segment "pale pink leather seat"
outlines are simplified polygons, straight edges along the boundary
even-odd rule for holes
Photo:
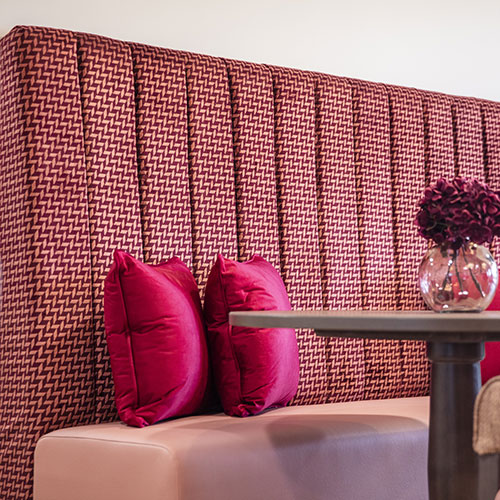
[[[222,414],[182,418],[141,429],[132,428],[120,423],[112,423],[62,429],[46,435],[38,442],[35,455],[35,500],[328,500],[335,498],[350,500],[423,500],[427,498],[426,464],[428,423],[428,397],[378,401],[356,402],[283,408],[245,419],[228,417]]]

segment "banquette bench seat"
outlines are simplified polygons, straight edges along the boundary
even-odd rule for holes
[[[220,414],[182,418],[140,429],[128,427],[118,422],[61,429],[48,434],[39,440],[35,454],[35,498],[41,500],[136,500],[230,500],[237,498],[244,500],[264,499],[277,500],[300,499],[427,499],[427,463],[428,397],[417,397],[288,407],[274,410],[257,416],[240,419]]]
[[[464,175],[486,180],[500,190],[500,107],[497,103],[157,48],[49,28],[17,27],[0,41],[0,257],[4,265],[3,306],[0,324],[1,436],[1,498],[21,500],[33,497],[37,500],[102,499],[186,500],[223,499],[427,499],[426,468],[429,374],[423,343],[318,338],[311,331],[297,331],[301,372],[298,392],[291,406],[242,419],[215,414],[184,417],[137,430],[118,423],[103,324],[103,283],[116,247],[152,264],[176,254],[191,268],[202,292],[216,253],[244,261],[257,252],[280,270],[294,309],[423,309],[415,284],[418,263],[426,248],[414,227],[415,206],[426,184],[441,176]]]

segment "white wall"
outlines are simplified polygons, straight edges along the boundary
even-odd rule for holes
[[[346,0],[341,2],[336,0],[163,0],[0,0],[0,36],[17,24],[45,25],[101,34],[116,38],[251,61],[275,64],[462,95],[471,95],[500,101],[500,0]]]

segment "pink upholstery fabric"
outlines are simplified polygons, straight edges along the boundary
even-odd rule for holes
[[[349,82],[344,79],[324,75],[318,77],[315,91],[317,131],[316,165],[318,208],[318,229],[320,254],[323,307],[327,309],[358,309],[362,308],[361,281],[361,272],[358,252],[353,250],[359,247],[358,215],[357,210],[357,178],[354,160],[353,139],[352,92]],[[364,399],[364,340],[352,339],[327,339],[326,350],[329,389],[324,397],[327,402]],[[339,355],[343,352],[341,363]],[[337,234],[343,235],[340,239]]]
[[[396,295],[394,265],[394,251],[392,209],[390,126],[389,102],[386,88],[382,85],[356,81],[353,85],[353,117],[355,162],[358,176],[358,223],[360,238],[360,246],[359,250],[362,282],[362,293],[363,307],[370,309],[392,309],[396,307]],[[399,395],[401,371],[401,353],[400,342],[391,342],[376,340],[365,340],[365,398],[379,398],[384,394],[388,396]]]
[[[205,293],[205,312],[212,363],[217,387],[225,414],[244,417],[257,414],[270,407],[283,407],[296,395],[299,376],[299,363],[296,337],[294,329],[259,329],[229,326],[229,315],[230,311],[263,310],[290,310],[290,303],[281,277],[271,264],[257,255],[245,262],[241,263],[226,259],[220,254],[208,277]]]
[[[235,61],[227,61],[231,98],[232,115],[237,226],[239,259],[246,260],[255,254],[260,255],[278,269],[280,264],[280,245],[278,221],[277,196],[274,150],[274,101],[272,75],[265,66]]]
[[[137,124],[137,149],[139,168],[140,199],[144,256],[146,262],[158,262],[165,257],[165,245],[168,244],[170,254],[176,255],[192,269],[193,253],[191,227],[191,213],[188,145],[188,127],[185,67],[169,51],[140,45],[133,45],[131,49],[134,69]]]
[[[500,105],[497,103],[487,103],[481,109],[484,122],[484,150],[486,166],[485,172],[485,176],[491,186],[496,190],[500,190]],[[500,374],[500,343],[485,343],[485,357],[481,364],[481,375],[483,383],[495,376]],[[500,310],[500,288],[498,288],[495,296],[492,302],[488,308],[490,310]],[[494,242],[492,250],[498,263],[498,242]]]
[[[454,126],[452,109],[453,97],[438,94],[426,93],[423,99],[425,142],[425,155],[427,183],[434,182],[440,177],[454,177],[456,172],[454,152]]]
[[[1,492],[6,500],[30,498],[32,448],[39,435],[59,427],[116,419],[109,358],[105,342],[102,304],[104,279],[112,260],[112,250],[119,247],[152,265],[178,254],[190,267],[202,291],[215,253],[242,260],[257,252],[279,267],[293,308],[423,308],[413,285],[421,244],[409,225],[413,201],[424,184],[442,175],[461,173],[482,177],[500,190],[500,104],[261,65],[244,63],[110,40],[102,37],[44,28],[18,27],[0,41],[0,257],[4,266],[3,317],[0,326],[1,462]],[[422,344],[323,340],[305,331],[298,335],[302,378],[294,403],[313,403],[396,396],[419,396],[428,392],[428,371]]]
[[[317,214],[315,156],[315,83],[312,75],[281,68],[272,68],[275,108],[275,154],[277,173],[277,193],[280,236],[281,271],[293,308],[312,309],[322,307],[321,277],[319,250],[319,234]],[[328,344],[313,335],[311,331],[299,330],[298,335],[301,374],[299,380],[299,389],[295,402],[299,404],[308,404],[314,402],[323,402],[329,397],[328,354]],[[308,372],[308,367],[314,362],[318,368],[314,374]]]
[[[461,176],[475,178],[479,180],[484,180],[485,175],[482,127],[481,107],[479,102],[464,98],[462,99],[456,99],[453,105],[453,109],[454,123],[456,135],[455,160],[457,173]]]
[[[222,252],[229,258],[238,258],[235,195],[235,183],[232,135],[231,104],[227,70],[224,60],[202,56],[189,55],[184,59],[188,107],[189,140],[188,145],[190,168],[191,221],[193,248],[193,273],[201,289],[203,289],[214,258],[217,252]]]
[[[90,247],[92,262],[92,292],[95,369],[95,416],[100,422],[116,417],[116,410],[108,403],[113,397],[113,387],[109,360],[104,332],[103,299],[103,281],[111,265],[113,252],[117,248],[122,248],[137,258],[142,257],[142,246],[135,130],[134,81],[129,48],[125,43],[89,35],[80,35],[72,40],[77,47],[78,58],[74,62],[74,70],[78,69],[79,91],[81,96],[83,139],[85,147],[86,176],[88,199],[88,215]],[[106,58],[111,51],[115,56],[108,62]]]
[[[393,213],[398,215],[394,218],[394,259],[395,283],[397,298],[397,308],[413,310],[421,307],[421,296],[416,286],[418,266],[427,249],[426,242],[417,233],[414,226],[415,208],[426,185],[424,115],[424,100],[422,95],[414,90],[390,87],[388,90],[389,104],[391,111],[391,148],[392,182],[393,189],[392,198]],[[400,394],[417,393],[424,391],[430,380],[424,375],[429,373],[424,343],[404,341],[400,344],[404,361],[400,381]],[[420,373],[420,377],[414,377],[412,373]],[[412,185],[413,189],[409,190],[406,185]]]
[[[79,81],[77,69],[77,47],[74,35],[66,32],[37,29],[16,29],[0,43],[0,256],[3,266],[3,305],[0,322],[0,401],[0,492],[6,500],[31,498],[34,443],[39,435],[55,425],[62,427],[94,420],[96,396],[95,358],[94,353],[95,337],[92,321],[92,262],[89,244],[89,218]],[[51,51],[52,57],[44,56],[45,51]]]
[[[485,344],[485,356],[481,363],[481,374],[482,384],[486,383],[490,379],[500,374],[500,342],[490,342]]]
[[[500,342],[487,342],[485,345],[485,356],[481,363],[481,378],[483,384],[495,376],[500,375]],[[491,303],[488,307],[488,310],[500,311],[500,288],[498,288],[494,297]]]
[[[196,282],[188,268],[176,257],[155,266],[144,264],[125,252],[117,250],[114,254],[114,261],[105,282],[104,305],[106,334],[114,382],[116,406],[120,417],[127,424],[138,427],[143,427],[171,417],[193,414],[209,409],[213,395],[204,321]]]

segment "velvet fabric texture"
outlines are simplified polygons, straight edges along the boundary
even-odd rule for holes
[[[220,254],[208,277],[205,294],[205,317],[216,385],[226,414],[243,417],[259,413],[268,407],[284,407],[297,392],[299,373],[298,349],[294,329],[260,329],[244,327],[230,327],[228,319],[230,311],[257,310],[290,310],[290,304],[286,290],[281,277],[271,264],[259,256],[255,256],[247,262],[240,263],[225,258]]]
[[[125,252],[117,250],[114,255],[114,262],[105,282],[104,299],[105,326],[115,388],[115,401],[121,421],[133,426],[142,427],[170,417],[193,414],[203,410],[212,402],[208,353],[205,330],[197,285],[190,271],[181,260],[175,257],[156,266],[144,264]]]
[[[482,383],[484,384],[492,378],[500,374],[500,342],[485,342],[485,356],[481,363],[481,375]],[[492,301],[487,309],[487,310],[500,311],[500,286],[499,286]]]

